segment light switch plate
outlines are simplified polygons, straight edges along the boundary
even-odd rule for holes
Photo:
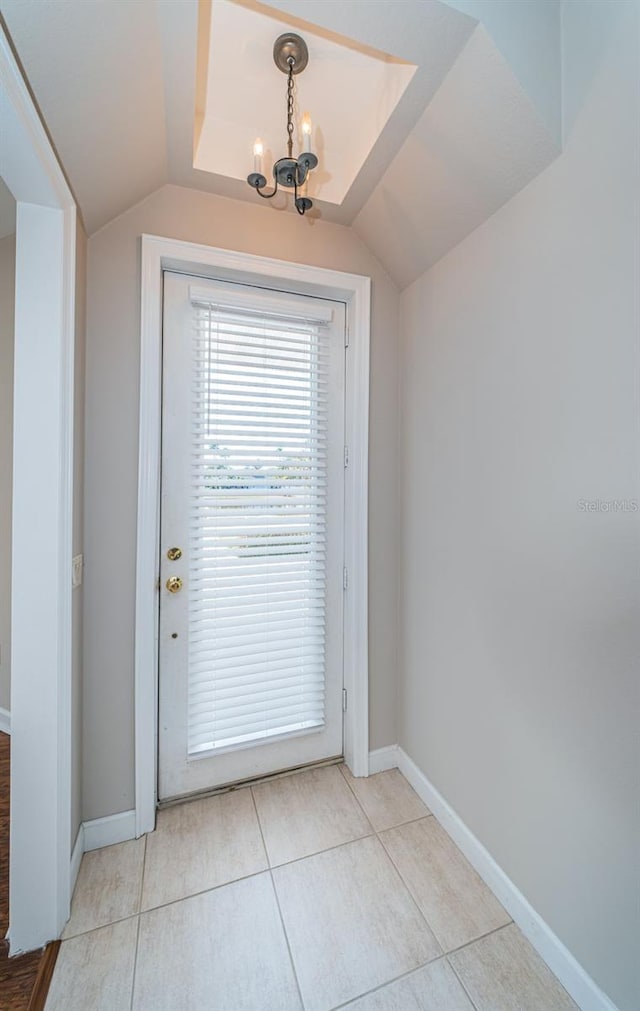
[[[72,558],[72,588],[74,589],[80,586],[82,582],[83,566],[83,555],[80,554]]]

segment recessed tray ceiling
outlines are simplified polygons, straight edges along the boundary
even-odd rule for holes
[[[253,169],[253,144],[258,137],[264,144],[263,171],[270,180],[273,162],[286,154],[286,76],[276,67],[272,56],[274,39],[287,30],[303,35],[309,50],[309,65],[296,79],[294,156],[300,151],[302,115],[309,114],[312,120],[312,150],[319,156],[319,166],[310,176],[308,195],[336,205],[341,204],[417,69],[415,65],[313,26],[269,12],[258,4],[218,0],[201,20],[199,28],[194,150],[194,168],[243,181]]]

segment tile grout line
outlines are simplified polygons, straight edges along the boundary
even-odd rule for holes
[[[338,765],[344,782],[372,828],[373,832],[376,833],[377,831],[370,820],[368,815],[364,808],[346,774],[343,770],[347,769],[346,763],[344,761]]]
[[[273,874],[270,868],[269,874],[281,924],[293,974],[300,1002],[300,1007],[304,1010],[306,1006],[303,998],[301,986],[292,951],[289,937],[287,931]]]
[[[443,955],[446,955],[446,951],[437,933],[430,923],[426,915],[420,907],[411,889],[384,844],[378,833],[376,837],[383,850],[415,906],[419,914],[424,921],[435,940]]]
[[[141,924],[141,914],[137,914],[137,923],[135,947],[134,961],[131,985],[130,1007],[130,1011],[133,1011],[135,991],[136,987],[137,964]]]
[[[418,822],[427,820],[429,818],[434,818],[433,813],[427,810],[427,813],[421,815],[415,818],[413,818],[379,829],[374,829],[377,835],[405,827],[406,826],[415,824]]]
[[[146,871],[147,848],[148,842],[148,833],[146,833],[144,837],[144,848],[142,864],[142,872],[140,882],[138,898],[138,914],[142,913],[142,901],[144,890],[144,883]]]
[[[447,957],[455,954],[466,949],[484,939],[513,925],[513,921],[511,920],[507,923],[496,927],[473,939],[446,952]]]
[[[85,935],[112,925],[125,922],[138,916],[154,912],[209,893],[239,882],[244,881],[268,872],[270,868],[267,867],[259,871],[256,871],[222,883],[209,888],[205,888],[145,909],[141,909],[139,913],[135,913],[99,924],[66,938],[68,940]]]
[[[463,991],[468,998],[473,1008],[478,1011],[477,1006],[470,993],[462,978],[457,971],[455,967],[446,955],[447,962],[453,973],[455,977],[458,981],[463,990]]]
[[[253,790],[253,787],[249,787],[260,833],[269,866],[268,871],[270,878],[272,888],[276,903],[285,941],[296,986],[299,997],[301,1007],[304,1011],[305,1005],[299,980],[283,915],[268,852]]]
[[[512,918],[509,922],[498,927],[477,938],[446,953],[446,957],[453,971],[467,993],[468,992],[463,980],[456,968],[450,961],[450,956],[454,955],[471,947],[483,940],[508,928],[515,927],[521,934],[521,929]],[[566,993],[570,1000],[574,1002],[572,997],[552,970],[550,970],[554,981]],[[468,995],[472,1005],[476,1006],[469,993]],[[580,1009],[576,1006],[576,1011]]]
[[[377,830],[371,821],[362,803],[359,799],[347,777],[343,770],[347,768],[346,763],[343,761],[337,765],[343,781],[347,787],[351,795],[356,802],[368,824],[371,826],[372,832],[375,834]]]
[[[340,772],[340,778],[347,788],[350,796],[355,802],[364,820],[369,827],[370,831],[349,840],[326,847],[326,850],[334,849],[341,845],[374,835],[376,834],[376,830],[362,804],[354,792],[344,774]],[[288,860],[280,863],[274,866],[282,866],[307,858],[303,856]],[[333,766],[326,766],[321,768],[336,768],[340,770],[345,767],[344,761],[333,763]],[[311,853],[305,855],[312,856],[325,851],[325,848]],[[259,788],[264,784],[254,784],[251,788],[255,787]],[[265,784],[268,786],[271,781],[267,780]],[[312,767],[309,771],[314,771],[316,767]]]
[[[441,940],[436,930],[431,924],[427,916],[418,906],[425,921],[442,949],[444,955],[447,956],[461,950],[466,948],[480,940],[512,924],[513,920],[510,918],[508,922],[500,925],[452,949],[447,949]],[[380,834],[378,834],[379,841],[404,884],[416,904],[418,904],[413,892],[393,858],[385,845],[384,840],[380,838]],[[418,822],[427,819],[417,819]],[[414,822],[406,824],[416,824]],[[404,826],[396,826],[399,828]],[[383,830],[386,832],[391,830]]]
[[[267,864],[267,870],[270,871],[272,866],[270,854],[266,842],[266,840],[261,821],[258,809],[253,787],[252,785],[248,787],[250,794],[254,811],[256,818],[261,839]]]
[[[365,991],[346,1001],[332,1007],[329,1011],[339,1011],[362,999],[382,990],[419,972],[429,966],[433,966],[436,962],[448,960],[445,953],[439,955],[388,980],[369,990]]]
[[[142,864],[142,870],[139,889],[138,898],[137,926],[131,990],[130,1005],[130,1011],[133,1011],[137,970],[137,964],[141,924],[141,909],[146,867],[148,832],[144,837],[144,848]]]
[[[449,952],[443,951],[442,955],[438,955],[422,964],[384,982],[379,985],[352,998],[347,1001],[333,1007],[330,1011],[338,1011],[347,1007],[354,1002],[379,991],[417,973],[423,969],[440,961],[445,961],[457,979],[475,1011],[477,1008],[462,979],[449,960],[450,955],[471,946],[477,942],[512,925],[506,924],[491,931]]]
[[[371,832],[327,847],[295,858],[291,860],[284,861],[273,865],[269,864],[269,869],[276,870],[282,867],[287,867],[292,865],[321,855],[366,839],[375,838],[376,834],[373,829]]]
[[[87,929],[71,935],[65,938],[64,937],[64,942],[88,935],[111,926],[123,923],[135,918],[141,914],[137,913],[133,913],[126,916],[115,919],[102,923],[97,924]]]
[[[343,779],[350,790],[354,798],[360,807],[367,820],[372,827],[373,831],[376,835],[381,832],[396,828],[422,820],[427,817],[434,817],[433,812],[425,805],[425,813],[415,818],[411,818],[392,825],[387,826],[382,829],[377,829],[373,824],[370,817],[365,809],[363,804],[358,797],[351,783],[344,772],[342,772]],[[343,769],[347,768],[346,764],[343,762],[338,764],[338,768]],[[384,770],[381,772],[372,775],[383,775],[388,772],[395,770]],[[370,777],[361,777],[364,778],[372,778]]]

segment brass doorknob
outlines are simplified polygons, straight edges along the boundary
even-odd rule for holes
[[[169,592],[174,594],[180,592],[183,586],[183,582],[181,578],[177,576],[172,576],[166,580],[166,587]]]

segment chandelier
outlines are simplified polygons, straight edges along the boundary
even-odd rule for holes
[[[302,124],[303,145],[304,149],[297,158],[293,158],[294,103],[295,89],[294,76],[302,72],[308,64],[308,51],[305,41],[299,36],[292,33],[285,33],[277,38],[274,44],[273,54],[276,65],[287,77],[287,156],[277,160],[273,167],[274,186],[270,192],[266,190],[267,180],[262,171],[263,145],[261,139],[257,139],[254,146],[254,170],[247,178],[247,182],[263,198],[270,199],[276,195],[279,186],[293,190],[295,207],[301,216],[313,206],[312,201],[305,194],[308,175],[318,164],[318,158],[310,151],[311,135],[311,121],[308,115],[304,117]]]

